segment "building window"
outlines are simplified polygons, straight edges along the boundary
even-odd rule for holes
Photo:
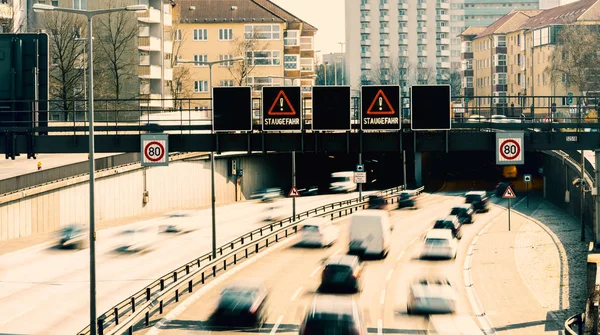
[[[299,44],[299,35],[300,35],[298,30],[289,30],[284,33],[285,38],[284,43],[285,46],[298,46]]]
[[[173,40],[176,41],[181,41],[182,39],[182,33],[181,29],[176,29],[174,32]]]
[[[506,36],[504,35],[497,35],[499,36],[494,36],[494,41],[495,47],[506,47]]]
[[[232,40],[233,38],[233,33],[231,28],[221,28],[223,29],[219,29],[219,40],[221,41],[228,40]]]
[[[51,4],[53,5],[51,6],[57,7],[59,6],[58,1],[54,0],[53,0]],[[3,0],[3,3],[8,3],[8,0]]]
[[[303,71],[314,71],[314,63],[313,58],[301,58],[300,63],[300,70]]]
[[[507,64],[506,60],[507,56],[506,54],[496,54],[498,55],[494,55],[494,66],[506,66]]]
[[[194,29],[193,38],[193,40],[198,41],[204,41],[208,40],[208,38],[207,29]]]
[[[234,80],[220,80],[219,82],[219,86],[228,87],[236,86],[234,84]]]
[[[506,85],[507,83],[507,74],[505,73],[496,73],[495,76],[494,81],[494,85]]]
[[[201,67],[205,67],[209,65],[203,64],[198,64],[200,63],[204,63],[208,62],[208,55],[194,55],[194,66]]]
[[[313,37],[311,36],[305,36],[300,38],[300,44],[301,50],[313,50]]]
[[[281,51],[250,51],[246,53],[247,64],[251,65],[260,66],[272,66],[281,65]]]
[[[285,70],[298,70],[299,68],[299,55],[285,55],[284,58],[284,66]]]
[[[87,0],[73,0],[73,9],[87,10]]]
[[[219,55],[219,60],[221,61],[228,60],[234,57],[231,55]],[[233,65],[233,62],[222,62],[224,63],[219,63],[219,67],[228,67]],[[222,84],[221,86],[223,86]]]
[[[204,80],[197,80],[199,81],[194,81],[194,91],[195,93],[204,92],[208,92],[208,81]]]
[[[252,87],[254,91],[261,91],[263,86],[269,86],[280,85],[282,80],[281,78],[259,77],[247,77],[247,85]]]
[[[281,36],[281,25],[244,25],[244,35],[246,40],[280,40]]]

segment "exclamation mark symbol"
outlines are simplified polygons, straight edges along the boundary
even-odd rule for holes
[[[378,98],[379,106],[379,107],[380,112],[383,108],[382,103],[383,105],[383,101],[382,97],[380,97]]]
[[[279,102],[280,104],[280,111],[283,111],[283,98],[280,98]]]

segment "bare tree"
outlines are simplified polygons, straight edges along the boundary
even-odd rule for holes
[[[192,86],[185,84],[190,82],[191,78],[190,72],[190,68],[186,66],[181,66],[177,64],[177,61],[180,57],[185,43],[186,43],[188,36],[187,31],[179,28],[179,20],[174,17],[171,33],[171,39],[173,42],[172,46],[171,67],[173,70],[173,75],[172,84],[170,88],[171,97],[176,101],[179,99],[190,97],[193,93]]]
[[[49,35],[51,66],[49,77],[50,81],[50,96],[53,101],[52,104],[54,108],[64,112],[64,120],[67,120],[67,113],[72,110],[74,99],[80,98],[78,93],[82,91],[79,87],[82,83],[81,57],[83,56],[83,43],[78,38],[84,23],[79,17],[71,14],[56,12],[46,13],[42,15],[42,26]]]
[[[456,97],[461,96],[462,85],[462,81],[460,72],[456,69],[451,69],[447,75],[448,77],[447,82],[451,87],[451,95],[452,97]]]
[[[558,40],[552,53],[550,65],[546,67],[545,71],[553,82],[563,81],[568,86],[572,85],[581,94],[585,94],[590,91],[596,91],[600,90],[600,59],[598,50],[600,50],[600,35],[598,26],[576,25],[568,25],[566,26],[561,26],[557,38]]]
[[[431,84],[435,84],[436,82],[436,70],[428,65],[426,65],[424,66],[417,67],[413,73],[414,76],[413,79],[417,84],[426,85]]]
[[[250,39],[247,35],[237,37],[233,42],[233,46],[231,50],[231,57],[244,57],[246,61],[240,62],[233,62],[227,66],[228,69],[236,85],[240,86],[245,84],[246,78],[250,76],[256,65],[256,63],[253,58],[248,56],[249,53],[252,54],[266,50],[266,44],[260,42],[261,40],[257,38],[256,32]]]
[[[118,99],[124,94],[135,96],[137,92],[133,93],[123,91],[129,87],[136,87],[136,85],[128,85],[131,80],[137,77],[137,48],[135,43],[138,30],[137,20],[134,12],[119,11],[102,16],[97,20],[99,28],[95,30],[98,41],[94,44],[99,51],[97,66],[99,70],[106,70],[107,78],[105,85],[109,87],[106,92],[110,97]],[[109,8],[126,6],[121,0],[109,0],[108,7]]]

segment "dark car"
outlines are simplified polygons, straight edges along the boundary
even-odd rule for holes
[[[59,232],[58,237],[58,248],[73,248],[82,249],[87,246],[87,230],[82,226],[73,224],[66,226]]]
[[[262,326],[267,319],[268,315],[267,300],[267,290],[261,281],[245,280],[228,285],[222,290],[217,307],[211,318],[212,323],[219,326],[223,325],[228,326]]]
[[[315,297],[303,321],[299,327],[298,335],[328,335],[332,334],[341,335],[367,335],[366,325],[363,320],[357,301],[351,297],[324,295]]]
[[[404,191],[400,193],[398,200],[398,207],[399,209],[406,208],[410,208],[417,209],[417,196],[416,192],[412,191]]]
[[[465,203],[472,204],[475,211],[478,212],[489,212],[487,192],[483,191],[470,191],[465,194]]]
[[[461,239],[462,235],[462,233],[461,228],[462,224],[457,216],[453,215],[450,215],[443,219],[439,219],[435,221],[433,228],[434,229],[451,229],[453,234],[455,238],[460,239]]]
[[[318,193],[318,187],[316,186],[308,186],[310,187],[298,189],[298,192],[301,194],[299,195],[306,196],[317,195]]]
[[[368,199],[368,208],[371,209],[385,209],[387,205],[386,201],[383,196],[379,195],[370,195]]]
[[[465,205],[461,205],[453,207],[450,213],[450,215],[454,215],[458,217],[460,222],[463,224],[466,223],[474,223],[473,216],[475,212],[473,206],[470,204],[463,204]]]
[[[322,274],[320,291],[335,290],[348,290],[354,292],[360,291],[362,285],[361,278],[361,274],[363,267],[358,257],[353,255],[342,255],[340,256],[333,256],[326,261]]]
[[[507,189],[510,185],[512,188],[512,184],[510,182],[502,181],[504,182],[499,182],[496,186],[495,191],[495,195],[498,197],[502,197]]]

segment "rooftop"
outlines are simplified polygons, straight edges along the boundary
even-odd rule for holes
[[[490,25],[484,30],[477,35],[477,38],[499,33],[506,33],[514,30],[520,27],[522,23],[526,21],[532,17],[534,17],[542,12],[542,10],[514,10],[503,16]]]
[[[521,25],[520,29],[531,29],[551,25],[571,24],[580,21],[599,21],[600,15],[600,0],[581,0],[578,1],[544,10],[539,14],[530,18]]]

